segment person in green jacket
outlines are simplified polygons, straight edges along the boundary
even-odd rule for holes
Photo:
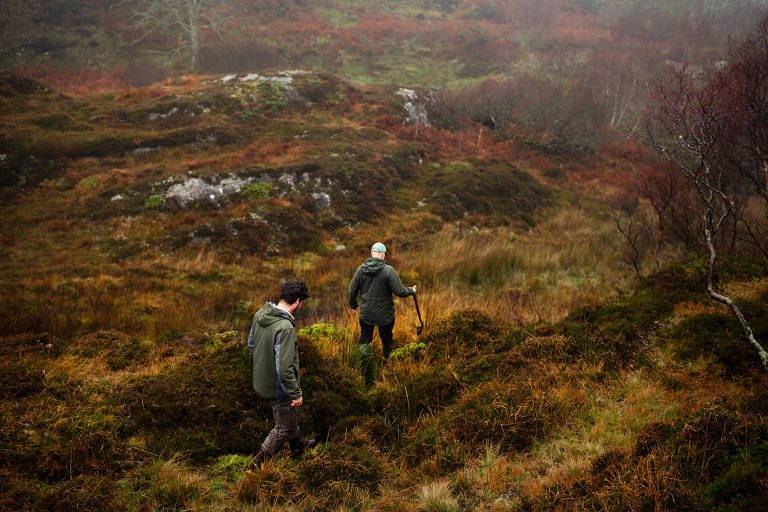
[[[350,283],[348,290],[349,305],[354,310],[358,311],[358,294],[359,296],[359,321],[361,329],[359,344],[363,369],[366,373],[366,379],[370,381],[370,366],[369,361],[370,349],[374,328],[377,327],[382,343],[384,361],[387,360],[393,348],[393,331],[395,319],[395,310],[392,295],[404,298],[415,294],[416,287],[404,287],[395,269],[385,261],[386,253],[386,248],[383,243],[377,242],[371,248],[371,257],[361,264],[357,269]]]
[[[252,327],[248,339],[248,347],[253,357],[253,388],[263,398],[269,400],[272,409],[275,425],[261,445],[260,450],[246,470],[251,471],[260,469],[263,462],[278,453],[286,441],[290,444],[291,456],[298,457],[306,448],[315,444],[313,439],[305,440],[301,438],[298,420],[298,407],[304,403],[299,380],[299,357],[294,314],[308,297],[308,290],[306,284],[300,281],[285,281],[281,287],[279,304],[268,302],[254,315]]]

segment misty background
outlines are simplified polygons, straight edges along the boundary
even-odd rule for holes
[[[637,134],[651,84],[666,73],[686,65],[694,76],[705,77],[725,65],[731,42],[750,32],[766,10],[766,0],[699,1],[581,0],[421,0],[417,1],[191,0],[52,1],[2,0],[0,52],[3,66],[65,93],[100,88],[116,90],[158,82],[170,76],[187,73],[218,74],[297,68],[331,73],[357,84],[371,83],[435,89],[444,93],[433,105],[432,121],[438,128],[457,128],[466,118],[490,127],[498,138],[506,138],[510,123],[521,131],[543,133],[550,146],[590,149],[603,140]]]

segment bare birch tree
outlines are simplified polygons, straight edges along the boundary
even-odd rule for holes
[[[748,342],[754,349],[764,367],[768,371],[768,354],[758,342],[740,309],[732,298],[718,292],[715,288],[714,278],[717,249],[715,239],[730,217],[738,217],[739,208],[736,202],[744,200],[743,180],[737,171],[727,164],[728,160],[727,154],[734,150],[730,143],[729,129],[734,126],[734,118],[740,115],[738,106],[733,103],[732,85],[722,74],[702,86],[696,85],[685,69],[675,73],[671,80],[658,87],[654,118],[661,128],[661,138],[649,131],[650,140],[659,152],[670,161],[693,186],[703,207],[703,241],[709,253],[707,277],[707,291],[711,298],[728,306],[738,321]]]
[[[176,45],[166,53],[174,57],[182,56],[187,59],[189,69],[194,72],[198,70],[201,44],[207,36],[214,35],[219,38],[223,37],[226,23],[231,19],[233,3],[225,0],[126,0],[132,5],[133,19],[133,28],[138,32],[138,42],[153,35],[161,35],[173,38]]]

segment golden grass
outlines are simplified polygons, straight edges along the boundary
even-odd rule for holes
[[[451,484],[450,480],[441,480],[420,485],[416,492],[415,510],[419,512],[454,512],[458,510],[458,503],[451,490]]]

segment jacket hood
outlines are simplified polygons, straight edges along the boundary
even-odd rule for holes
[[[381,258],[371,257],[365,261],[362,265],[362,272],[367,275],[376,275],[389,264],[385,260]]]
[[[277,308],[275,304],[268,302],[254,315],[254,318],[261,327],[267,327],[280,320],[287,319],[295,326],[295,321],[289,313]]]

